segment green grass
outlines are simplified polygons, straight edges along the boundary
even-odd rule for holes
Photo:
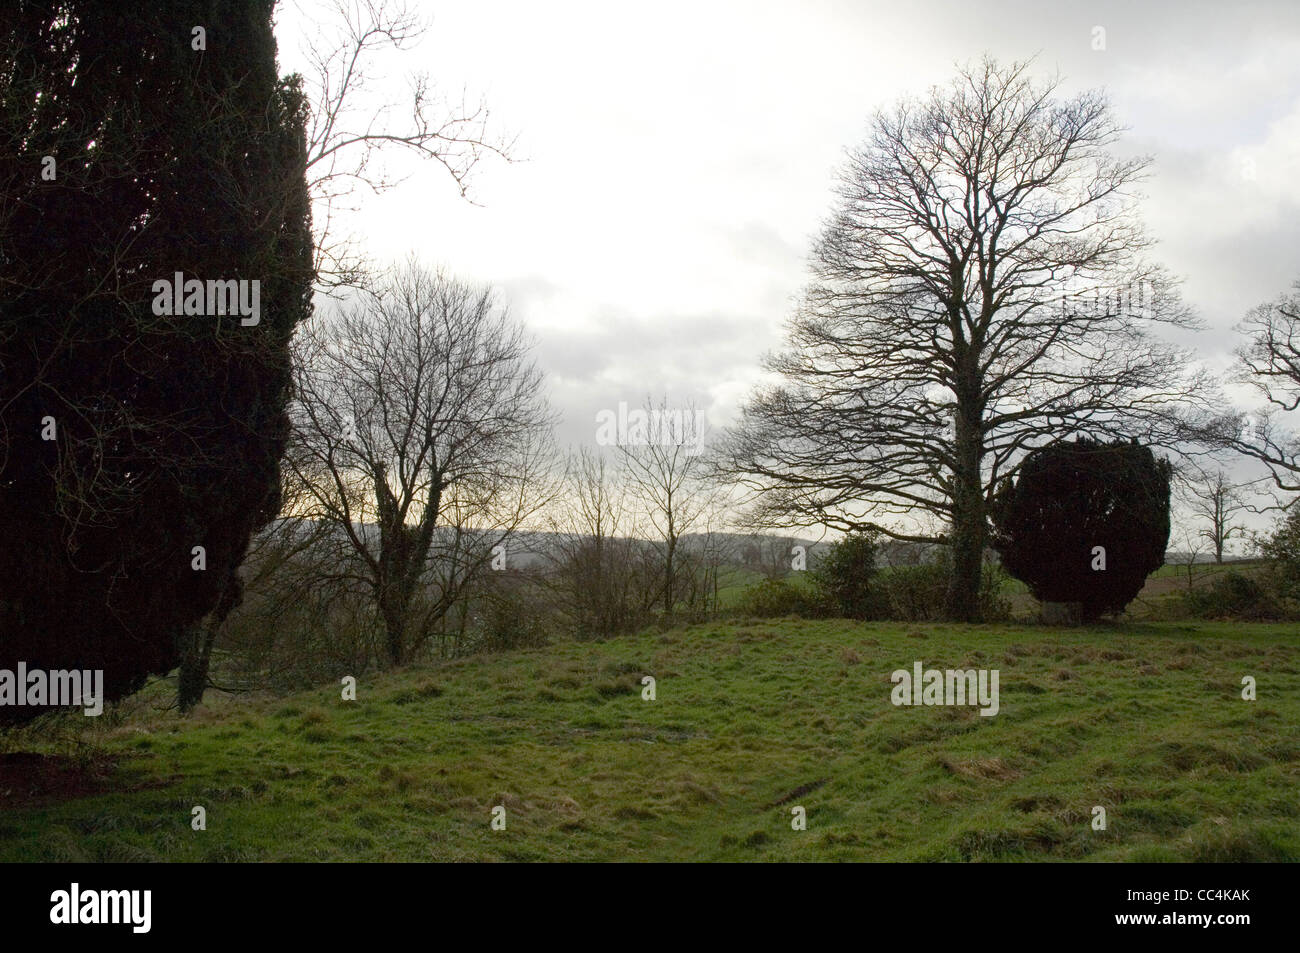
[[[736,566],[728,566],[720,570],[718,584],[718,598],[719,608],[732,609],[739,607],[743,602],[749,588],[758,583],[764,578],[763,574],[748,568]]]
[[[0,860],[284,860],[908,860],[1274,861],[1300,858],[1300,645],[1294,625],[1154,624],[1075,630],[780,620],[649,632],[600,644],[565,644],[360,678],[359,702],[342,702],[335,686],[281,698],[219,698],[189,719],[138,704],[133,714],[91,728],[78,748],[105,771],[99,794],[15,808],[0,794]],[[987,667],[1001,670],[1001,712],[990,719],[969,708],[893,707],[889,673],[920,659],[929,667]],[[1257,678],[1259,701],[1240,699],[1242,675]],[[657,701],[641,699],[641,675],[657,678]],[[791,807],[807,808],[808,830],[791,830]],[[194,805],[207,808],[207,831],[189,828]],[[506,806],[507,830],[490,829],[491,808]],[[1092,807],[1106,807],[1108,830],[1092,830]]]
[[[1211,576],[1226,572],[1235,572],[1247,575],[1254,575],[1267,567],[1267,561],[1260,559],[1234,559],[1221,564],[1210,562],[1198,562],[1192,565],[1193,578],[1198,580],[1202,577]],[[1187,575],[1187,563],[1177,564],[1166,563],[1152,573],[1150,577],[1157,578],[1175,577],[1185,582]]]

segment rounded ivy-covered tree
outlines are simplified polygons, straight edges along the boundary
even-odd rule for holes
[[[238,598],[237,568],[255,531],[279,510],[279,461],[287,438],[293,328],[310,313],[313,271],[306,161],[306,100],[296,79],[278,76],[271,0],[178,0],[165,4],[109,4],[87,0],[28,0],[0,15],[0,512],[0,669],[101,669],[109,701],[136,690],[150,674],[168,673],[191,650],[200,619],[227,611]],[[0,722],[22,720],[48,709],[0,706]],[[175,295],[159,292],[159,283],[178,285]]]
[[[1036,598],[1045,603],[1077,604],[1083,621],[1122,611],[1141,590],[1148,575],[1163,564],[1170,530],[1170,463],[1135,442],[1106,443],[1082,438],[1033,450],[1024,461],[1015,482],[1004,481],[993,504],[993,545],[1009,574],[1025,583]]]
[[[873,585],[876,572],[877,545],[874,535],[862,532],[855,532],[832,544],[812,573],[813,580],[833,610],[847,618],[868,619],[874,614],[878,601]]]

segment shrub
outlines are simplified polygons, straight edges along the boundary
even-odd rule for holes
[[[479,647],[490,652],[545,646],[551,642],[552,628],[544,614],[537,612],[522,599],[513,594],[496,595],[484,601],[474,627]]]
[[[1293,599],[1300,598],[1300,507],[1296,507],[1275,526],[1273,533],[1262,541],[1260,548],[1264,556],[1270,561],[1269,574],[1271,586],[1284,598]]]
[[[1169,510],[1171,465],[1135,442],[1102,443],[1082,438],[1071,443],[1054,444],[1031,452],[1022,464],[1017,482],[1003,481],[991,511],[994,524],[993,545],[1008,573],[1026,584],[1040,602],[1079,603],[1084,621],[1122,611],[1141,590],[1148,575],[1163,564],[1170,527]]]
[[[830,547],[811,574],[812,580],[822,600],[829,610],[848,618],[865,619],[880,617],[883,604],[873,582],[877,571],[875,565],[877,550],[875,539],[866,533],[852,533]]]
[[[741,597],[739,609],[742,613],[759,617],[777,617],[789,615],[816,616],[825,614],[826,610],[817,593],[811,593],[784,580],[765,579],[747,588]]]
[[[933,561],[916,565],[895,567],[880,574],[878,586],[885,617],[901,621],[938,621],[945,617],[946,598],[951,574],[951,557],[945,553]],[[1007,575],[996,564],[986,563],[983,568],[979,596],[979,604],[982,618],[988,622],[1004,620],[1010,617],[1010,603],[1001,593]]]
[[[881,575],[889,618],[904,621],[935,621],[943,618],[950,573],[947,565],[942,562],[933,562],[910,566],[899,566]]]
[[[463,631],[447,633],[437,651],[443,658],[481,651],[496,652],[545,646],[555,640],[562,627],[556,612],[546,597],[547,592],[522,573],[496,571],[485,574],[474,587],[474,591],[461,607],[464,616],[451,625]]]
[[[1208,584],[1184,593],[1190,613],[1199,618],[1216,619],[1235,619],[1247,621],[1260,621],[1282,618],[1284,614],[1280,607],[1259,582],[1236,572],[1226,572],[1218,575]]]

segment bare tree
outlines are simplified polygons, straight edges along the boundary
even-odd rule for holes
[[[484,103],[455,102],[435,95],[427,74],[415,73],[408,77],[411,98],[404,109],[392,101],[372,96],[385,79],[376,68],[377,53],[412,51],[429,27],[406,3],[386,0],[335,0],[323,20],[315,10],[303,15],[304,22],[322,22],[321,28],[302,40],[309,66],[305,76],[288,80],[300,86],[309,103],[305,164],[312,211],[313,263],[317,290],[341,298],[348,288],[363,288],[372,282],[374,269],[350,235],[340,235],[335,222],[340,212],[357,210],[352,198],[360,188],[379,195],[400,183],[385,166],[384,153],[413,155],[441,166],[451,177],[461,195],[467,198],[472,172],[484,157],[495,156],[509,161],[513,144],[489,134],[489,111]],[[208,659],[226,617],[240,600],[237,582],[188,638],[180,669],[182,708],[192,708],[207,681]],[[263,543],[274,547],[283,542],[273,525]],[[68,497],[76,503],[90,495],[81,487]],[[0,224],[8,213],[8,203],[0,201]],[[273,574],[289,566],[275,561]],[[66,189],[73,167],[63,174]]]
[[[1203,473],[1185,482],[1184,498],[1192,514],[1209,524],[1207,528],[1200,528],[1200,535],[1208,541],[1214,553],[1216,564],[1222,564],[1226,546],[1233,538],[1245,538],[1246,530],[1235,522],[1237,515],[1249,509],[1242,493],[1243,487],[1232,482],[1222,469],[1208,473]]]
[[[551,543],[547,554],[551,569],[547,576],[551,591],[557,596],[562,613],[571,620],[580,637],[616,635],[636,625],[649,614],[660,592],[659,573],[648,543],[639,537],[628,486],[614,461],[585,446],[569,458],[563,494],[557,499],[550,519]]]
[[[706,435],[703,414],[692,404],[672,409],[666,398],[656,403],[648,399],[640,410],[631,411],[626,433],[618,434],[618,446],[625,472],[659,550],[662,575],[660,598],[663,614],[671,617],[678,600],[683,594],[682,586],[687,565],[680,547],[683,536],[704,522],[717,503],[717,493],[709,479],[709,468],[704,450]]]
[[[1240,329],[1249,339],[1237,352],[1238,375],[1265,401],[1265,411],[1256,415],[1233,414],[1216,420],[1218,442],[1265,465],[1277,489],[1284,494],[1300,492],[1300,437],[1287,423],[1289,416],[1300,408],[1300,281],[1291,291],[1250,311]]]
[[[328,292],[367,282],[370,266],[350,237],[339,237],[335,224],[337,213],[356,209],[348,203],[360,186],[377,195],[399,184],[384,165],[383,153],[407,154],[436,163],[448,173],[462,196],[467,197],[472,173],[482,159],[490,155],[509,161],[513,143],[489,134],[489,111],[482,101],[474,105],[437,96],[426,73],[409,74],[410,98],[401,114],[396,103],[369,99],[382,78],[376,70],[376,53],[410,51],[428,30],[428,24],[407,3],[382,0],[335,0],[322,30],[302,41],[310,64],[303,88],[313,106],[308,130],[307,173],[313,208],[317,275],[320,288]]]
[[[1185,521],[1181,520],[1176,522],[1175,529],[1180,538],[1186,558],[1183,567],[1185,581],[1188,593],[1192,592],[1198,575],[1196,569],[1200,556],[1207,548],[1207,539],[1202,529]]]
[[[1206,381],[1190,372],[1183,353],[1151,336],[1153,326],[1195,326],[1167,274],[1142,257],[1150,243],[1137,216],[1135,189],[1150,160],[1111,155],[1121,131],[1099,91],[1058,99],[1059,80],[1034,82],[1025,62],[1003,66],[987,59],[961,70],[950,86],[876,116],[866,145],[851,151],[838,188],[839,205],[812,251],[813,282],[788,328],[788,349],[766,363],[783,380],[754,394],[724,448],[721,466],[749,488],[755,516],[769,527],[814,525],[873,531],[896,539],[951,544],[954,570],[946,600],[949,617],[975,620],[989,506],[999,481],[1014,473],[1028,448],[1075,436],[1132,437],[1168,447],[1182,432],[1176,410],[1205,389]],[[925,530],[927,518],[942,523],[938,534]]]
[[[426,642],[435,626],[495,557],[502,558],[508,538],[546,502],[550,469],[548,435],[553,421],[524,331],[497,304],[492,293],[411,263],[388,278],[378,293],[313,323],[298,341],[300,373],[294,425],[306,451],[296,470],[311,496],[307,515],[331,525],[340,551],[338,579],[362,580],[370,589],[382,624],[388,661],[399,665]]]

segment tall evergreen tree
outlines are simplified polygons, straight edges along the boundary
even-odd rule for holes
[[[157,5],[117,5],[84,0],[17,0],[0,15],[0,525],[0,667],[104,669],[107,698],[121,698],[201,647],[201,620],[228,611],[238,601],[237,569],[253,533],[276,513],[291,382],[289,337],[311,310],[312,254],[305,162],[306,104],[296,77],[278,77],[271,0],[181,0]],[[258,282],[258,314],[192,314],[159,314],[157,282],[177,275],[203,282],[228,281]],[[0,707],[0,721],[24,720],[41,710]]]

